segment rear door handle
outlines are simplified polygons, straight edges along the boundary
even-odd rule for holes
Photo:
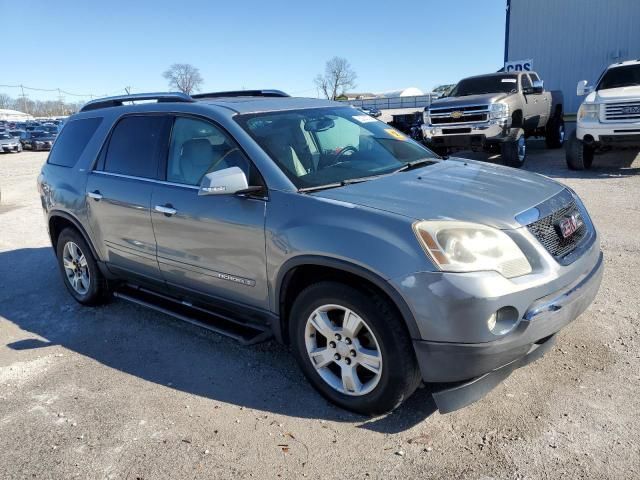
[[[173,208],[170,204],[166,204],[168,205],[157,205],[154,207],[155,211],[162,213],[167,216],[171,216],[177,213],[177,210]]]
[[[96,190],[92,192],[87,192],[87,196],[97,201],[101,200],[103,197],[103,195],[97,190]]]

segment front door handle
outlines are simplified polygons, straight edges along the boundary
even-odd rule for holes
[[[154,207],[155,211],[162,213],[167,216],[171,216],[177,213],[177,210],[174,208],[169,204],[165,205],[157,205]]]
[[[97,190],[96,190],[92,192],[87,192],[87,196],[97,201],[101,200],[103,197],[103,195]]]

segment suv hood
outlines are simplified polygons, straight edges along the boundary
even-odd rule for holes
[[[475,222],[503,229],[517,228],[523,226],[515,220],[516,215],[540,203],[563,190],[563,185],[540,175],[500,166],[462,159],[448,159],[420,169],[394,174],[365,182],[313,193],[313,196],[350,203],[389,212],[418,220],[429,220],[444,219]]]
[[[490,93],[486,94],[482,94],[457,97],[447,97],[433,101],[430,106],[437,108],[446,107],[452,107],[469,105],[494,103],[503,99],[510,95],[506,93]]]
[[[608,102],[609,101],[632,100],[640,100],[640,84],[635,86],[631,86],[614,88],[611,89],[599,90],[596,93],[596,101]]]

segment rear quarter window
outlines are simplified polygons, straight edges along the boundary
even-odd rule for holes
[[[75,120],[68,122],[62,130],[55,142],[48,159],[49,164],[67,167],[71,167],[75,166],[87,145],[102,121],[102,118],[91,118]]]

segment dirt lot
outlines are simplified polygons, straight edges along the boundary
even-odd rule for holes
[[[271,341],[251,348],[121,301],[96,309],[81,307],[64,291],[49,244],[34,181],[46,153],[7,154],[0,157],[0,406],[0,478],[303,478],[598,478],[640,478],[640,240],[640,157],[626,151],[597,156],[593,171],[574,174],[565,169],[562,151],[531,150],[527,168],[564,181],[581,195],[601,232],[606,261],[605,281],[596,300],[589,310],[560,334],[557,347],[538,362],[516,372],[480,402],[450,415],[435,414],[427,389],[420,390],[401,409],[383,418],[365,418],[336,409],[315,393],[303,377],[285,348]]]

